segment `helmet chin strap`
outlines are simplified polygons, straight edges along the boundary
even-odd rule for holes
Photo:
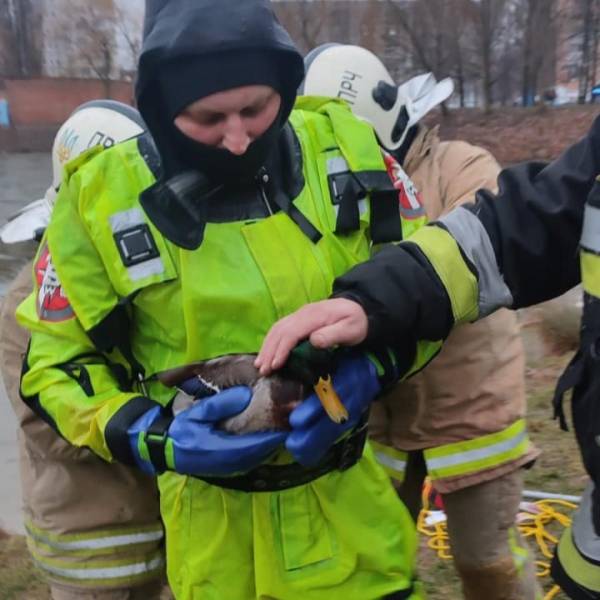
[[[400,147],[390,152],[402,167],[412,144],[416,137],[419,130],[419,125],[415,124],[409,128],[402,143]]]

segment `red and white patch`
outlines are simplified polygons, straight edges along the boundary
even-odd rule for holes
[[[417,189],[414,183],[394,157],[387,152],[383,152],[386,166],[388,173],[399,196],[400,210],[402,216],[407,219],[414,219],[423,217],[426,215],[422,200],[421,194]]]
[[[52,262],[51,256],[47,244],[45,244],[40,253],[35,265],[35,276],[38,288],[37,301],[37,306],[38,314],[41,320],[52,322],[58,322],[67,320],[75,316],[72,308],[63,290],[57,274]]]

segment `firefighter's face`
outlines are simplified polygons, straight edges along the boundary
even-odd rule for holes
[[[181,132],[197,142],[227,150],[235,155],[243,155],[251,143],[265,132],[273,123],[279,112],[281,105],[281,97],[272,87],[261,85],[253,85],[235,88],[207,96],[188,105],[175,119],[175,124]]]

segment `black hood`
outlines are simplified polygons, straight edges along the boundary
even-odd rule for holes
[[[253,51],[266,51],[274,58],[278,68],[281,85],[279,90],[282,96],[281,124],[285,123],[293,106],[297,88],[304,75],[303,60],[285,29],[279,24],[269,0],[147,0],[143,45],[139,63],[136,95],[138,107],[155,141],[168,175],[173,175],[177,168],[169,168],[169,142],[166,106],[159,83],[159,74],[171,65],[190,57],[200,57],[213,58],[218,63],[220,55]],[[247,85],[247,74],[241,74],[241,85]]]

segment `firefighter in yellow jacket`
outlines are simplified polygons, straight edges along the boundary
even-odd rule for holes
[[[177,394],[160,375],[175,368],[225,355],[255,353],[272,323],[307,302],[329,296],[333,279],[370,255],[372,245],[395,241],[416,231],[423,219],[405,219],[372,128],[355,118],[343,103],[313,97],[292,106],[304,71],[302,58],[278,23],[267,0],[148,0],[137,91],[138,106],[161,156],[161,171],[153,174],[144,138],[90,152],[69,163],[46,236],[34,265],[35,291],[18,310],[19,321],[33,331],[20,388],[25,401],[74,445],[90,448],[107,461],[117,460],[160,474],[161,510],[166,529],[168,579],[177,598],[320,600],[325,597],[361,600],[388,598],[415,600],[422,597],[414,572],[416,537],[411,519],[365,440],[368,406],[398,370],[410,370],[414,357],[396,353],[393,346],[376,356],[342,354],[332,372],[334,388],[345,398],[346,418],[337,424],[326,415],[316,394],[309,397],[289,415],[289,429],[230,434],[220,427],[228,418],[252,409],[257,398],[247,386],[216,390],[194,375],[178,386],[198,401],[180,411],[173,405]],[[440,344],[423,343],[418,355],[433,356]]]
[[[452,332],[436,360],[421,373],[396,387],[372,407],[369,432],[376,442],[376,456],[399,483],[399,492],[415,520],[421,507],[421,494],[424,477],[428,474],[435,489],[443,495],[454,562],[462,580],[465,597],[473,600],[503,598],[534,600],[538,594],[533,564],[515,525],[522,489],[522,467],[533,462],[538,453],[527,438],[525,421],[524,354],[515,314],[502,310],[477,323],[465,325]],[[381,61],[372,52],[358,46],[329,44],[311,50],[305,61],[307,70],[303,90],[308,95],[336,96],[347,100],[355,114],[373,125],[381,143],[402,167],[397,178],[409,204],[412,195],[420,194],[430,221],[471,200],[479,188],[495,189],[500,167],[489,152],[461,141],[440,142],[436,129],[430,129],[418,122],[427,112],[448,98],[454,89],[451,80],[435,81],[432,74],[420,75],[397,87]]]
[[[396,338],[404,340],[406,352],[417,355],[416,339],[445,339],[454,326],[484,318],[501,307],[522,308],[556,297],[582,282],[584,294],[580,348],[559,380],[554,399],[555,414],[564,429],[567,425],[562,405],[563,395],[572,388],[572,420],[583,462],[590,479],[572,523],[562,535],[552,560],[551,575],[570,599],[579,600],[600,599],[600,421],[598,417],[600,378],[598,364],[600,333],[600,121],[597,117],[587,134],[552,163],[526,163],[503,170],[499,177],[497,194],[485,189],[478,190],[473,203],[458,207],[398,245],[387,248],[335,281],[332,299],[307,305],[275,325],[267,336],[256,363],[264,374],[279,368],[298,341],[308,337],[315,346],[323,348],[338,344],[385,344]],[[385,285],[373,285],[384,277]]]
[[[20,469],[28,548],[34,562],[49,585],[53,600],[111,600],[160,598],[164,576],[164,535],[159,513],[158,491],[154,478],[124,465],[109,465],[84,448],[76,448],[64,440],[23,402],[19,394],[19,380],[29,338],[28,332],[16,324],[15,309],[32,291],[31,262],[21,270],[5,296],[0,315],[0,360],[3,380],[20,425],[19,438]],[[5,244],[23,248],[35,245],[35,240],[47,226],[65,162],[98,144],[106,147],[144,133],[144,123],[133,108],[111,100],[96,100],[78,107],[57,133],[52,151],[53,181],[44,198],[32,203],[0,230],[0,237]]]

